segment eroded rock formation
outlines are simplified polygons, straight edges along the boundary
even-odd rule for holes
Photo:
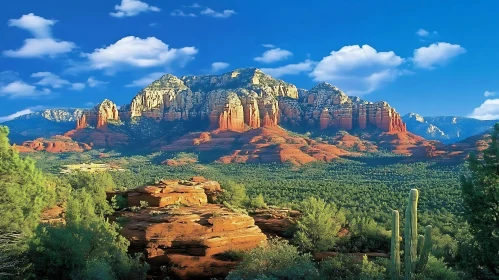
[[[48,139],[39,138],[32,141],[26,141],[19,145],[14,145],[13,147],[20,152],[25,153],[39,151],[44,151],[52,153],[77,152],[82,152],[91,149],[91,146],[85,143],[77,142],[68,137],[59,135]]]
[[[76,130],[83,129],[90,125],[98,129],[102,129],[105,128],[110,120],[115,121],[120,121],[118,110],[116,104],[106,98],[105,100],[90,110],[85,111],[81,117],[77,119]]]
[[[208,204],[209,197],[220,191],[220,185],[214,181],[210,181],[202,177],[194,177],[190,181],[164,180],[155,185],[140,187],[129,191],[108,193],[108,196],[121,195],[126,196],[130,206],[143,206],[141,210],[116,212],[112,219],[124,221],[121,233],[131,241],[130,251],[145,253],[146,260],[152,266],[154,271],[163,266],[167,267],[170,275],[182,279],[210,279],[214,277],[224,277],[235,266],[235,262],[223,258],[223,253],[233,250],[245,250],[254,248],[266,240],[266,237],[256,225],[253,218],[245,214],[236,212],[221,205],[215,204]],[[144,201],[149,204],[146,208],[140,201]]]

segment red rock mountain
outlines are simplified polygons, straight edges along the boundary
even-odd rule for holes
[[[77,120],[75,129],[65,134],[74,140],[90,144],[95,147],[115,147],[146,148],[172,152],[189,151],[217,151],[222,154],[213,159],[222,162],[289,162],[301,164],[313,161],[330,161],[342,156],[356,154],[350,152],[372,152],[377,150],[377,145],[372,145],[357,137],[366,133],[373,136],[366,140],[381,141],[381,146],[402,154],[411,154],[425,140],[409,133],[398,112],[386,102],[370,102],[346,94],[328,83],[321,83],[309,90],[302,90],[291,84],[275,79],[256,68],[236,69],[221,75],[190,76],[178,77],[167,74],[145,87],[126,105],[119,107],[108,99],[86,112]],[[341,141],[314,141],[303,136],[291,135],[290,132],[335,136],[340,131],[347,131],[355,137]]]
[[[293,85],[273,78],[254,68],[240,69],[218,76],[213,75],[178,77],[168,74],[155,81],[137,94],[129,105],[123,106],[118,114],[115,104],[107,100],[86,113],[77,122],[78,129],[90,126],[101,128],[105,126],[109,120],[128,120],[139,117],[168,122],[193,120],[206,123],[208,128],[212,130],[244,132],[251,128],[285,126],[292,128],[300,128],[304,130],[323,129],[359,130],[376,129],[386,132],[406,132],[406,127],[398,113],[385,102],[368,102],[356,97],[350,97],[337,88],[327,83],[322,83],[308,91],[298,89]]]

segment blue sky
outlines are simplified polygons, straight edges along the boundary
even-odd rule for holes
[[[444,1],[378,1],[366,0],[346,1],[209,0],[199,1],[133,0],[18,0],[6,2],[0,14],[0,121],[41,108],[68,107],[89,107],[108,97],[119,105],[128,103],[141,88],[164,72],[179,76],[222,73],[236,68],[255,67],[302,88],[310,88],[322,80],[342,88],[347,94],[358,95],[369,101],[386,100],[402,114],[416,112],[426,116],[447,115],[472,116],[484,119],[499,119],[499,56],[496,52],[499,48],[499,2],[494,0],[468,1],[460,0]]]

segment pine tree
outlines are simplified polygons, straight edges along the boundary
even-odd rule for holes
[[[473,276],[479,279],[499,279],[499,142],[499,124],[496,124],[492,132],[490,145],[487,149],[483,151],[483,160],[479,160],[475,155],[471,155],[469,159],[469,164],[470,176],[462,176],[462,196],[464,203],[464,215],[470,227],[473,238],[472,247],[466,250],[469,255],[469,260],[473,263],[468,266],[472,270]]]

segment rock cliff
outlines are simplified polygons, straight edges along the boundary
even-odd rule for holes
[[[146,186],[123,192],[109,192],[108,197],[119,195],[126,196],[129,206],[143,206],[133,211],[122,210],[115,213],[111,219],[121,221],[123,226],[121,233],[131,241],[130,251],[144,253],[147,261],[152,267],[152,271],[158,274],[158,279],[165,279],[166,275],[161,275],[161,267],[166,267],[169,275],[181,279],[211,279],[215,277],[224,277],[237,264],[233,261],[223,258],[224,252],[251,249],[265,241],[266,237],[256,225],[253,218],[245,214],[234,211],[222,205],[207,203],[213,195],[221,191],[219,183],[200,177],[194,177],[190,181],[172,180],[162,180],[157,184]],[[144,201],[149,205],[144,207]]]
[[[189,121],[204,124],[205,129],[241,132],[254,128],[283,126],[300,129],[305,131],[334,129],[339,130],[355,130],[378,129],[384,132],[406,132],[406,126],[397,112],[386,102],[368,102],[356,97],[350,97],[337,88],[327,83],[322,83],[309,90],[298,90],[294,85],[275,79],[255,67],[235,70],[221,75],[190,76],[178,77],[168,74],[163,76],[139,92],[130,103],[120,108],[119,117],[116,105],[107,99],[92,110],[86,112],[77,122],[77,129],[82,129],[89,125],[98,128],[104,128],[109,120],[131,120],[137,118],[145,118],[161,122]]]
[[[145,117],[169,121],[195,119],[208,121],[210,129],[228,130],[241,132],[251,128],[266,127],[274,127],[279,125],[300,126],[307,130],[317,128],[324,130],[330,128],[346,130],[376,128],[386,132],[406,132],[406,127],[398,113],[385,102],[371,103],[356,97],[350,97],[337,88],[327,83],[322,83],[309,90],[298,90],[295,86],[273,78],[254,68],[240,69],[218,76],[211,75],[203,76],[190,76],[179,78],[172,75],[165,75],[145,88],[135,97],[129,105],[123,108],[123,115],[129,117]]]
[[[97,129],[101,129],[106,128],[107,124],[110,120],[113,121],[120,121],[118,110],[116,104],[106,98],[104,101],[94,107],[93,109],[85,111],[80,118],[77,119],[76,129],[83,129],[90,125]]]

